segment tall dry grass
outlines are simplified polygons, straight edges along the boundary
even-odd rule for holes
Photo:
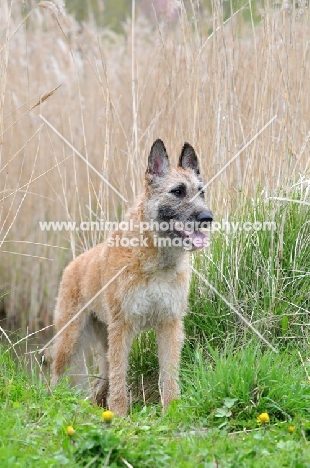
[[[0,291],[10,291],[4,298],[2,312],[10,323],[33,329],[50,324],[62,268],[71,258],[103,238],[105,233],[85,232],[41,232],[38,221],[115,219],[119,218],[141,189],[149,149],[154,139],[161,137],[175,162],[184,140],[192,143],[200,156],[205,181],[209,180],[275,116],[273,122],[208,186],[207,197],[217,219],[234,208],[235,194],[240,191],[249,196],[260,186],[268,196],[309,170],[310,103],[309,98],[309,12],[305,9],[299,12],[294,7],[275,9],[266,2],[259,24],[244,22],[241,10],[224,24],[220,5],[214,3],[208,18],[188,17],[182,7],[175,25],[151,23],[141,15],[126,23],[124,36],[97,29],[93,23],[79,24],[52,2],[42,2],[34,7],[26,18],[19,3],[10,10],[6,1],[2,0],[0,19],[0,117]],[[40,113],[80,151],[128,200],[127,204],[102,181],[40,118]]]

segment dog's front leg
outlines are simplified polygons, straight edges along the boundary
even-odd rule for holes
[[[174,321],[162,324],[157,331],[158,354],[160,371],[160,389],[163,408],[165,410],[172,400],[179,397],[180,393],[178,382],[179,376],[179,363],[184,337],[182,320],[174,320]]]
[[[133,336],[133,331],[127,327],[125,323],[120,321],[118,321],[108,327],[109,351],[108,350],[109,372],[109,386],[110,392],[108,401],[110,410],[121,416],[126,416],[128,407],[126,385],[126,378],[128,363],[128,358],[131,347]]]

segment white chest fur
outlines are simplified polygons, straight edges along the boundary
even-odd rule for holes
[[[138,286],[132,286],[125,296],[122,302],[122,311],[126,321],[133,324],[137,332],[144,329],[156,328],[164,321],[171,321],[177,318],[181,318],[185,313],[188,291],[188,281],[182,283],[182,288],[178,282],[177,274],[172,275],[168,273],[149,278],[142,286],[141,282]]]

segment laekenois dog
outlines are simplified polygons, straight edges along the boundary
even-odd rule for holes
[[[68,367],[83,364],[83,350],[87,347],[96,348],[99,358],[99,375],[94,386],[94,397],[98,404],[108,408],[119,415],[126,415],[128,405],[126,387],[126,377],[129,353],[134,336],[144,329],[154,329],[156,334],[160,372],[160,390],[164,409],[179,395],[178,376],[180,355],[184,339],[183,328],[183,317],[186,311],[190,279],[190,251],[206,246],[207,235],[200,229],[212,221],[212,215],[205,202],[197,155],[190,144],[185,143],[182,149],[177,168],[171,167],[164,144],[159,139],[154,142],[149,155],[143,193],[126,215],[122,227],[113,231],[105,242],[78,256],[64,271],[60,286],[55,313],[55,324],[58,331],[63,330],[55,339],[52,351],[52,383],[56,385]]]

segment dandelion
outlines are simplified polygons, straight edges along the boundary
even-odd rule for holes
[[[67,426],[66,431],[69,436],[73,436],[74,435],[76,431],[74,430],[73,426]]]
[[[270,419],[268,413],[264,412],[265,413],[261,413],[257,418],[257,422],[261,424],[265,424],[270,422]]]
[[[292,434],[295,430],[295,426],[291,425],[288,427],[288,431]]]
[[[102,415],[103,420],[107,423],[111,423],[113,419],[114,415],[113,411],[107,410],[103,412]]]

